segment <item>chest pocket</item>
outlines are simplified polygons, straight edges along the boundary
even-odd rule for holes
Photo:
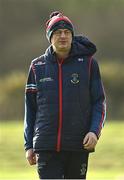
[[[58,98],[57,95],[56,84],[55,79],[54,79],[51,77],[45,77],[41,79],[40,78],[38,85],[38,96],[39,102],[40,100],[43,104],[47,104],[47,105],[52,103],[52,104],[56,103]]]
[[[44,65],[46,66],[42,66],[40,70],[39,68],[37,71],[37,77],[36,75],[37,79],[37,83],[38,89],[40,91],[48,91],[52,90],[56,88],[56,80],[54,68],[53,69],[52,65]]]

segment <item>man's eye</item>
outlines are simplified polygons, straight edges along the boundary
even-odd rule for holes
[[[66,31],[65,34],[69,34],[70,32],[71,31]]]
[[[60,35],[62,33],[59,31],[57,31],[53,34]]]

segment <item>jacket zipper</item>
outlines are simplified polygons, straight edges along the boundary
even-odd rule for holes
[[[59,61],[61,62],[58,61],[59,71],[59,123],[58,127],[57,140],[57,144],[56,148],[57,152],[59,152],[61,148],[61,138],[62,124],[62,117],[63,119],[62,114],[62,66],[63,60]]]

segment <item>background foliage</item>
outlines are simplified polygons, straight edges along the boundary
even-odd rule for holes
[[[88,180],[105,179],[109,179],[120,180],[124,179],[123,166],[124,168],[124,143],[123,139],[124,135],[123,129],[124,125],[120,120],[123,120],[124,114],[124,65],[123,61],[124,53],[124,25],[123,21],[124,13],[124,0],[46,0],[0,0],[0,82],[1,86],[0,91],[0,159],[0,179],[2,180],[6,179],[17,180],[28,179],[32,180],[37,179],[37,174],[35,173],[36,167],[29,167],[25,159],[25,154],[23,146],[23,124],[22,120],[24,115],[24,88],[27,76],[28,70],[31,60],[43,53],[49,44],[45,36],[45,22],[48,18],[48,16],[52,11],[57,10],[61,11],[72,20],[75,27],[75,34],[82,34],[87,37],[96,44],[98,50],[95,56],[100,66],[102,77],[104,83],[107,99],[108,114],[107,119],[106,126],[103,130],[103,134],[97,146],[96,152],[91,156],[90,161],[88,175]],[[117,120],[114,122],[111,120]]]
[[[45,36],[45,21],[47,20],[50,13],[55,10],[59,10],[71,18],[75,27],[75,34],[83,34],[96,44],[98,50],[95,57],[100,65],[100,67],[107,97],[108,109],[108,118],[111,119],[117,119],[115,118],[123,119],[124,115],[124,98],[123,94],[124,90],[124,80],[123,82],[124,74],[123,69],[124,65],[123,61],[124,53],[124,26],[123,22],[124,10],[124,0],[89,0],[85,1],[79,0],[70,0],[66,1],[60,0],[20,0],[0,0],[0,64],[0,81],[1,85],[0,94],[0,119],[15,119],[17,118],[22,119],[24,110],[24,87],[26,80],[28,70],[31,60],[43,53],[48,45],[49,45]]]

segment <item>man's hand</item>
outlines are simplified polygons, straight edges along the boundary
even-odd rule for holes
[[[87,133],[83,141],[84,150],[85,149],[90,150],[94,149],[96,145],[98,140],[96,134],[92,132],[88,132],[90,133]]]
[[[26,152],[26,158],[28,161],[30,165],[35,165],[36,163],[36,155],[33,151],[33,149],[28,149]]]

